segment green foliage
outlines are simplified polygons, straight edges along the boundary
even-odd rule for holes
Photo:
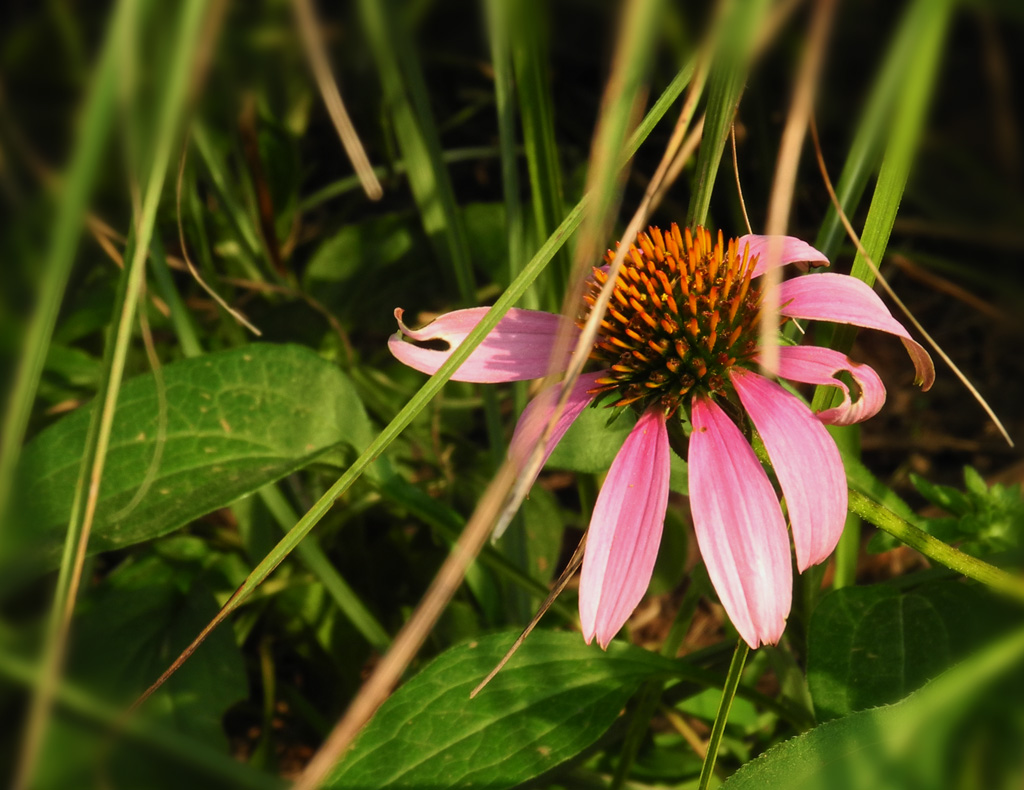
[[[410,618],[483,493],[532,386],[447,383],[459,363],[511,306],[562,310],[579,229],[622,199],[620,212],[604,219],[620,228],[645,195],[686,95],[695,99],[690,129],[704,116],[702,143],[650,220],[659,226],[695,219],[734,235],[742,226],[727,137],[735,123],[738,174],[754,232],[761,224],[808,16],[762,0],[704,3],[519,3],[315,2],[332,75],[385,196],[377,203],[364,196],[326,110],[289,3],[53,2],[5,11],[0,53],[4,76],[0,142],[0,249],[5,265],[0,310],[0,401],[0,684],[0,764],[21,760],[23,712],[52,688],[56,708],[40,710],[41,757],[28,788],[279,788],[301,772]],[[708,726],[722,736],[719,778],[739,787],[946,787],[1021,786],[1020,639],[1000,642],[1020,608],[946,570],[863,557],[852,527],[833,563],[804,573],[783,641],[728,667],[734,640],[691,536],[686,463],[673,452],[669,511],[648,595],[607,653],[581,642],[573,581],[508,666],[474,701],[467,697],[547,594],[578,542],[598,489],[637,416],[629,409],[588,408],[564,437],[503,539],[484,546],[400,685],[331,776],[330,787],[695,787]],[[1024,209],[1011,129],[1019,110],[1002,75],[1018,72],[1014,3],[989,3],[976,14],[953,15],[953,3],[911,0],[903,10],[839,4],[814,112],[840,201],[876,261],[893,251],[950,280],[939,289],[905,277],[894,284],[930,329],[953,327],[951,357],[990,366],[976,375],[1010,415],[1018,365],[1005,336],[1024,290],[1016,256]],[[844,429],[844,460],[854,509],[869,500],[923,550],[946,541],[1007,568],[990,588],[1012,595],[1024,513],[1019,486],[988,485],[968,466],[962,491],[905,472],[919,467],[946,483],[965,461],[995,471],[1002,462],[947,382],[908,398],[906,369],[866,342],[854,357],[879,367],[890,397],[877,421]],[[412,322],[478,303],[496,307],[432,378],[398,364],[386,351],[398,306]],[[844,273],[854,253],[804,150],[790,233],[813,239]],[[219,614],[225,619],[165,686],[130,717],[124,709]],[[928,519],[914,509],[921,496],[946,515]],[[223,305],[243,313],[262,333],[259,342]],[[102,470],[93,503],[88,480]],[[981,297],[953,302],[964,287]]]
[[[606,731],[643,680],[671,671],[672,664],[653,653],[617,643],[606,653],[584,645],[577,634],[536,630],[504,669],[476,698],[469,700],[469,693],[501,658],[516,634],[510,633],[489,636],[452,648],[427,666],[388,700],[326,785],[331,788],[512,787],[540,775],[579,753]]]
[[[785,788],[807,788],[866,787],[897,790],[914,787],[942,789],[960,787],[1013,787],[1020,776],[1019,752],[1007,761],[1004,755],[998,758],[1004,771],[1008,764],[1014,767],[993,784],[991,767],[972,761],[972,749],[979,747],[979,733],[1003,749],[1022,733],[1020,668],[1024,665],[1024,633],[1017,631],[932,681],[926,687],[893,705],[866,710],[835,720],[777,746],[737,771],[723,786],[729,790]],[[1005,712],[994,728],[989,717],[994,709]]]
[[[988,486],[977,470],[969,466],[963,468],[964,490],[931,483],[919,475],[911,475],[912,484],[928,502],[951,515],[944,517],[917,518],[916,524],[944,542],[957,544],[965,553],[981,556],[1019,549],[1024,528],[1024,499],[1019,485],[1006,486],[998,483]],[[870,547],[873,551],[886,551],[898,545],[891,536],[881,533],[873,538]]]
[[[951,514],[949,518],[931,518],[925,523],[928,531],[946,542],[959,543],[964,551],[973,554],[985,554],[1019,548],[1024,529],[1024,503],[1020,485],[1006,486],[997,483],[989,487],[979,473],[970,466],[963,469],[965,487],[963,492],[952,487],[932,484],[920,476],[912,475],[911,479],[918,492],[934,505]]]

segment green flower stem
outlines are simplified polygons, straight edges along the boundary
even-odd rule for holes
[[[731,707],[742,676],[742,672],[749,649],[747,645],[743,640],[739,638],[729,668],[720,705],[713,726],[699,780],[697,790],[706,790],[712,776]]]
[[[1013,576],[990,564],[964,553],[911,524],[884,507],[851,489],[849,493],[849,509],[866,521],[887,532],[932,560],[962,575],[980,582],[997,591],[1024,602],[1024,579]]]

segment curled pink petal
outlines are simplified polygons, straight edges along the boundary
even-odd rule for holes
[[[827,559],[835,547],[842,533],[847,511],[847,489],[845,472],[839,451],[831,436],[806,405],[775,382],[747,370],[735,369],[729,375],[742,403],[762,439],[785,497],[792,530],[798,568],[800,572]]]
[[[806,262],[829,266],[829,260],[825,255],[806,242],[795,237],[748,234],[737,238],[737,249],[742,256],[745,245],[749,244],[749,257],[759,256],[751,276],[756,277],[762,275],[769,269],[797,262]],[[772,251],[773,240],[778,246],[777,256],[772,262]]]
[[[934,366],[928,353],[893,316],[877,294],[865,283],[851,276],[826,273],[783,281],[779,288],[780,313],[789,317],[849,324],[884,331],[899,337],[910,355],[916,370],[915,383],[927,390],[932,386],[935,376]]]
[[[690,505],[698,544],[714,588],[741,637],[752,647],[776,643],[782,635],[791,605],[792,575],[787,529],[776,494],[749,444],[729,417],[710,398],[699,397],[692,403],[692,431],[689,448]]]
[[[509,456],[521,465],[526,462],[532,449],[539,440],[557,403],[561,388],[561,381],[539,392],[523,411],[516,426],[509,448]],[[553,428],[547,443],[543,461],[538,469],[542,467],[570,426],[595,397],[587,391],[595,388],[597,379],[608,374],[606,370],[580,375],[571,392],[564,408]]]
[[[670,466],[670,452],[664,412],[653,406],[641,416],[614,460],[597,500],[589,527],[579,594],[579,609],[583,634],[588,644],[596,637],[599,645],[605,648],[641,600],[649,584],[657,556],[668,501]]]
[[[539,311],[511,308],[454,374],[452,380],[481,383],[497,383],[541,378],[547,373],[551,354],[559,328],[567,323],[572,331],[579,331],[561,316]],[[405,364],[427,374],[434,374],[491,308],[479,307],[455,311],[442,315],[423,329],[411,330],[402,321],[403,310],[396,307],[395,316],[401,330],[389,339],[388,346],[394,356]],[[449,347],[443,350],[424,347],[402,340],[402,333],[417,342],[444,341]],[[567,365],[572,348],[564,360]]]
[[[834,386],[842,391],[844,397],[843,404],[820,412],[816,416],[824,424],[849,425],[864,421],[877,414],[886,401],[886,390],[879,376],[870,366],[850,360],[846,355],[831,349],[812,346],[780,346],[778,374],[781,378],[805,383]],[[860,392],[857,402],[852,402],[849,388],[846,383],[835,377],[841,371],[847,372],[854,380]]]

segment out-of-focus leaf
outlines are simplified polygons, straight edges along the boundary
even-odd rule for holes
[[[866,788],[877,790],[935,789],[981,786],[972,781],[990,765],[971,765],[973,750],[962,748],[966,739],[983,730],[994,740],[1015,722],[1019,738],[1021,688],[1020,671],[1024,657],[1024,631],[1017,631],[930,682],[927,686],[897,704],[859,712],[827,723],[770,749],[766,754],[742,767],[722,785],[727,790],[742,790]],[[1019,748],[1010,760],[1019,772]],[[994,786],[1013,787],[1012,779]]]
[[[596,740],[618,717],[622,707],[644,679],[671,672],[674,663],[653,653],[615,642],[606,653],[585,644],[577,633],[535,631],[497,677],[472,701],[467,695],[503,655],[516,634],[494,635],[447,650],[398,691],[384,704],[327,783],[326,788],[439,788],[460,787],[487,788],[514,787],[571,758]]]
[[[68,674],[76,685],[109,704],[122,707],[138,696],[218,610],[201,561],[172,562],[161,556],[151,555],[119,568],[83,599],[75,629],[74,647]],[[175,762],[150,747],[123,740],[105,740],[102,732],[90,731],[71,719],[62,719],[48,739],[39,788],[94,787],[101,775],[105,785],[115,788],[143,787],[157,789],[180,787],[186,780],[190,787],[211,788],[223,786],[223,777],[215,780],[193,766]],[[140,715],[228,754],[229,744],[220,721],[229,707],[247,695],[244,661],[230,631],[214,631],[202,648],[146,704]]]
[[[535,486],[528,499],[523,502],[519,526],[512,527],[525,529],[528,569],[529,574],[546,586],[552,578],[559,560],[565,524],[556,499],[552,494],[539,486]]]
[[[162,535],[313,462],[326,451],[343,444],[361,447],[370,441],[370,427],[355,390],[342,372],[304,347],[260,344],[173,363],[163,368],[167,411],[166,436],[158,436],[159,410],[157,388],[153,375],[137,376],[122,387],[89,549],[94,552],[121,547]],[[19,470],[14,529],[3,530],[8,545],[0,564],[25,561],[26,555],[42,566],[54,564],[61,550],[89,419],[88,409],[79,410],[42,432],[25,449]],[[151,472],[152,459],[159,450],[159,465]]]
[[[827,719],[900,699],[962,657],[998,624],[1003,610],[987,593],[975,587],[953,582],[930,585],[905,594],[884,585],[840,588],[824,598],[811,619],[808,641],[808,682],[819,717]]]

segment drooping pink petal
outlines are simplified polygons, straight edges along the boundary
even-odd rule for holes
[[[762,439],[785,497],[790,520],[799,572],[823,561],[832,553],[842,533],[847,511],[847,489],[845,472],[836,443],[806,405],[775,382],[747,370],[734,369],[729,376],[743,405]]]
[[[597,500],[589,526],[579,594],[579,609],[583,634],[588,644],[596,637],[599,645],[605,648],[641,600],[649,584],[657,556],[668,501],[670,466],[670,452],[664,412],[653,406],[641,416],[614,460]]]
[[[834,386],[842,391],[844,398],[843,403],[838,406],[819,412],[816,417],[825,424],[850,425],[866,420],[878,413],[886,400],[886,390],[879,376],[870,366],[850,360],[846,355],[831,349],[812,346],[780,346],[778,375],[782,378],[805,383]],[[852,402],[849,387],[835,375],[845,370],[854,380],[860,390],[860,395],[856,402]]]
[[[825,255],[806,242],[795,237],[748,234],[737,238],[737,249],[742,257],[744,246],[749,244],[749,257],[759,256],[752,274],[753,278],[763,274],[769,269],[797,262],[806,262],[829,266],[829,260]],[[776,258],[770,254],[773,239],[777,240],[779,246]]]
[[[557,332],[566,323],[573,332],[579,331],[561,316],[540,311],[511,308],[454,374],[452,380],[479,383],[497,383],[541,378],[546,375]],[[442,315],[423,329],[411,330],[402,321],[403,310],[396,307],[395,316],[401,330],[389,339],[388,346],[395,357],[405,364],[427,374],[434,374],[491,308],[479,307],[455,311]],[[444,341],[449,347],[442,350],[427,348],[402,340],[402,333],[417,342]],[[571,354],[570,347],[565,363]]]
[[[546,388],[536,395],[523,411],[517,423],[509,448],[509,456],[521,465],[525,464],[532,449],[539,440],[557,403],[561,388],[561,382]],[[570,426],[595,397],[587,391],[595,388],[597,379],[608,374],[606,370],[580,375],[570,394],[563,411],[554,425],[546,447],[542,467]]]
[[[779,288],[780,313],[789,317],[849,324],[883,331],[899,337],[910,355],[916,370],[915,383],[927,390],[932,386],[935,376],[934,366],[928,353],[893,316],[877,294],[865,283],[851,276],[827,273],[823,273],[784,281]]]
[[[751,647],[776,643],[782,635],[791,605],[792,575],[788,535],[778,499],[766,475],[749,444],[729,417],[710,398],[700,397],[694,400],[691,417],[693,425],[689,449],[689,484],[691,508],[697,540],[712,583],[738,632]]]

